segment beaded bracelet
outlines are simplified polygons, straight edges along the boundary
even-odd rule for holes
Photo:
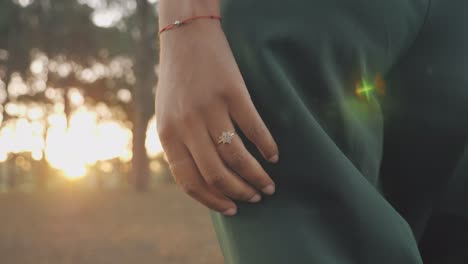
[[[159,32],[159,34],[163,33],[165,31],[173,29],[181,26],[189,22],[190,21],[197,19],[216,19],[221,20],[221,17],[219,16],[211,15],[208,15],[204,16],[198,16],[190,17],[186,19],[182,20],[177,20],[170,24],[162,28]]]

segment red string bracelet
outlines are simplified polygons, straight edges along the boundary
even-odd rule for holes
[[[170,24],[162,28],[159,32],[159,34],[163,33],[165,31],[173,29],[181,26],[189,22],[190,21],[197,19],[216,19],[221,20],[221,18],[220,16],[210,15],[207,15],[203,16],[198,16],[190,17],[186,19],[182,20],[177,20]]]

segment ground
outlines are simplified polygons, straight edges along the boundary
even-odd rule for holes
[[[143,194],[130,191],[81,191],[70,189],[66,191],[21,193],[17,192],[0,194],[0,264],[73,264],[77,263],[92,264],[148,263],[157,264],[220,264],[224,263],[209,215],[209,211],[171,184],[163,184],[153,190]]]

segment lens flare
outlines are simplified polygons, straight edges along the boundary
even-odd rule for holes
[[[361,99],[365,98],[369,101],[372,94],[374,94],[376,90],[379,93],[383,95],[385,94],[385,83],[381,75],[377,74],[373,82],[370,82],[364,78],[360,79],[362,80],[355,84],[355,92],[358,96]]]

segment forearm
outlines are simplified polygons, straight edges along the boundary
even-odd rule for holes
[[[172,23],[176,20],[185,18],[193,16],[206,15],[220,15],[220,0],[160,0],[159,11],[159,22],[160,28],[168,24]]]

